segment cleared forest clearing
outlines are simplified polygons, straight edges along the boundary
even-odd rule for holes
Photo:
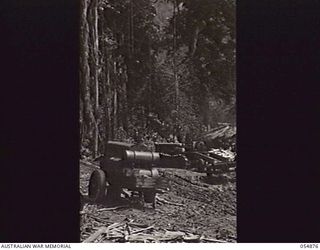
[[[137,197],[123,198],[116,204],[91,204],[85,198],[83,203],[84,207],[81,213],[81,241],[87,240],[92,241],[89,237],[96,233],[96,239],[94,235],[92,242],[226,242],[236,242],[236,194],[235,173],[230,173],[219,179],[213,181],[209,185],[205,175],[184,170],[172,169],[164,169],[163,173],[169,184],[169,189],[161,194],[157,194],[157,205],[155,209],[151,208],[148,204],[142,204]],[[82,194],[86,197],[89,178],[91,173],[96,167],[92,166],[81,164],[80,169],[80,189]]]

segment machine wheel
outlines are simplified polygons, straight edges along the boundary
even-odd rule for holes
[[[103,170],[97,169],[99,170],[94,170],[92,174],[91,175],[89,183],[89,197],[91,201],[96,202],[100,202],[104,199],[105,195],[106,187],[106,176]]]

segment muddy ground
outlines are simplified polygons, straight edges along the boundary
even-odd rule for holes
[[[83,210],[81,216],[81,241],[87,238],[100,228],[104,224],[109,225],[113,223],[129,219],[147,226],[154,225],[154,231],[160,232],[165,230],[185,232],[191,234],[213,239],[230,242],[236,242],[236,178],[235,173],[226,174],[220,178],[212,178],[208,179],[205,174],[197,173],[185,170],[175,169],[169,169],[161,170],[161,172],[168,183],[168,189],[163,193],[157,195],[160,201],[164,200],[169,202],[165,203],[158,202],[154,210],[150,204],[143,204],[139,198],[124,198],[117,204],[111,204],[107,202],[103,204],[92,204],[87,200],[88,183],[91,172],[95,169],[93,165],[80,164],[80,190],[84,197],[83,204]],[[110,207],[120,206],[127,206],[111,211],[99,211],[99,209]],[[99,242],[110,242],[101,238]],[[119,241],[116,239],[111,242]]]

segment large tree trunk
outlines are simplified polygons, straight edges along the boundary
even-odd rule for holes
[[[111,114],[110,110],[111,104],[111,99],[110,92],[111,94],[110,81],[110,73],[109,64],[110,63],[106,62],[106,78],[105,90],[104,95],[105,99],[104,103],[105,107],[105,111],[106,121],[105,128],[106,134],[105,138],[106,142],[111,139],[114,139],[114,134],[112,133],[111,126]]]
[[[99,47],[101,54],[99,58],[99,65],[101,66],[101,70],[99,75],[100,77],[100,84],[101,94],[100,105],[102,105],[102,109],[103,113],[101,113],[102,117],[101,118],[101,122],[103,125],[100,129],[102,134],[101,139],[105,142],[100,144],[102,146],[99,148],[100,152],[105,152],[106,142],[111,139],[110,124],[111,124],[110,119],[110,89],[110,82],[109,63],[109,59],[108,44],[106,40],[107,24],[103,10],[97,14],[99,14],[98,26],[99,36]],[[99,101],[99,95],[98,98]]]
[[[176,14],[177,4],[176,0],[174,0],[173,5],[173,54],[173,67],[174,77],[175,95],[175,99],[176,109],[178,113],[179,111],[179,101],[180,97],[179,88],[179,84],[177,76],[177,66],[176,59],[177,41],[177,29]]]
[[[99,63],[98,21],[98,0],[80,0],[81,9],[80,30],[80,98],[82,110],[81,132],[81,142],[86,137],[90,142],[90,148],[93,152],[95,158],[98,154],[98,150],[99,130],[98,126],[99,104],[99,81],[98,77]]]
[[[90,50],[90,62],[91,78],[92,80],[90,86],[94,89],[92,92],[95,96],[94,101],[95,105],[95,109],[94,116],[95,114],[94,125],[94,138],[93,145],[94,157],[98,157],[99,135],[99,123],[98,125],[99,119],[99,81],[98,77],[99,63],[99,53],[98,30],[98,0],[91,0],[90,2],[89,9],[88,22],[90,26],[89,33],[91,47]]]
[[[80,1],[81,6],[80,35],[80,97],[82,104],[83,112],[82,110],[83,118],[81,126],[82,128],[82,136],[90,139],[93,133],[93,126],[92,126],[95,122],[94,112],[91,103],[90,80],[89,54],[89,38],[90,28],[88,20],[88,14],[89,4],[88,6],[89,1],[87,0]],[[85,138],[81,138],[82,141]]]
[[[117,112],[118,102],[118,94],[116,89],[114,90],[113,103],[113,134],[115,135],[116,133],[118,121],[118,116],[117,118],[118,110]]]
[[[94,153],[94,157],[97,157],[99,153],[99,74],[98,76],[99,68],[99,48],[98,27],[98,0],[93,0],[92,10],[93,16],[93,22],[94,24],[92,33],[93,39],[93,52],[94,60],[93,60],[95,65],[93,75],[94,75],[95,95],[95,115],[96,119],[95,128],[95,134]]]
[[[127,91],[127,87],[128,79],[126,70],[123,66],[122,63],[119,67],[118,73],[119,75],[119,85],[121,89],[121,95],[119,99],[121,100],[121,124],[124,130],[127,131],[128,129],[128,104]],[[120,38],[120,47],[124,47],[125,45],[125,36],[123,33]]]

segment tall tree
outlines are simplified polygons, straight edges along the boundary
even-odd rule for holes
[[[147,133],[158,132],[167,138],[172,133],[177,135],[192,129],[194,134],[200,133],[203,125],[208,125],[224,118],[221,114],[229,112],[228,108],[234,106],[235,92],[234,69],[235,59],[234,14],[234,0],[221,0],[217,1],[205,0],[160,0],[156,1],[144,0],[81,0],[80,43],[80,114],[81,140],[83,151],[86,151],[88,156],[96,157],[103,152],[105,140],[130,139],[138,129]],[[152,117],[156,117],[158,128],[151,127]]]

